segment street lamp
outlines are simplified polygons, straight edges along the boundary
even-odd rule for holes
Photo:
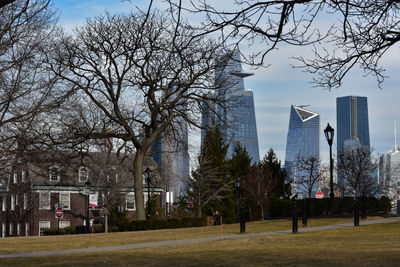
[[[330,198],[332,199],[334,198],[333,185],[333,167],[332,150],[332,146],[334,135],[334,130],[328,123],[327,126],[324,131],[325,135],[326,138],[329,145],[330,151]]]
[[[240,185],[240,178],[238,178],[234,181],[235,187],[237,190],[237,197],[238,215],[237,217],[240,223],[240,233],[244,233],[245,231],[245,222],[246,220],[244,212],[244,206],[242,200],[241,202]]]
[[[151,218],[150,217],[151,206],[150,199],[150,187],[151,175],[152,171],[147,167],[145,171],[147,183],[148,198],[147,203],[147,219]]]
[[[234,185],[236,189],[237,195],[237,199],[236,204],[237,210],[236,223],[239,223],[240,221],[240,208],[239,204],[240,196],[240,178],[237,178],[236,180],[235,178]]]
[[[89,230],[89,199],[90,195],[91,183],[88,178],[87,181],[85,183],[85,187],[86,191],[85,189],[87,195],[86,204],[87,207],[86,212],[86,231],[88,234]]]

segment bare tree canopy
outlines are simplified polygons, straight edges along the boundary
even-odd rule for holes
[[[297,168],[294,182],[299,190],[306,193],[308,198],[311,198],[313,191],[316,191],[318,184],[320,180],[320,160],[314,157],[305,158],[301,156],[298,160],[298,168]]]
[[[256,66],[267,65],[267,54],[283,45],[303,46],[308,45],[313,45],[314,55],[311,59],[298,55],[302,67],[315,75],[313,80],[315,84],[329,89],[341,86],[344,76],[355,66],[361,67],[366,74],[374,75],[380,86],[384,79],[384,70],[380,65],[381,57],[400,40],[399,11],[399,1],[348,0],[344,1],[304,0],[276,1],[251,1],[235,0],[231,7],[225,5],[219,8],[217,4],[205,0],[191,1],[191,6],[182,6],[182,1],[174,0],[169,0],[172,8],[179,16],[185,11],[190,13],[205,15],[206,19],[202,22],[203,34],[220,32],[224,40],[229,40],[231,44],[245,43],[249,45],[260,44],[264,47],[248,57],[248,62]]]
[[[215,88],[213,72],[215,58],[219,55],[220,51],[215,42],[202,36],[196,36],[196,32],[187,25],[176,24],[168,17],[169,13],[163,13],[156,10],[143,13],[124,15],[111,15],[107,13],[92,20],[87,20],[86,25],[76,29],[72,35],[61,31],[53,46],[54,50],[49,56],[49,68],[61,79],[66,91],[72,91],[74,94],[64,106],[65,110],[52,121],[59,121],[57,127],[70,138],[83,141],[87,139],[99,139],[112,137],[132,144],[135,149],[134,169],[135,173],[135,195],[137,206],[137,219],[144,219],[142,171],[144,155],[161,132],[178,133],[179,122],[185,121],[191,125],[200,126],[199,119],[201,104],[208,91]],[[215,94],[217,100],[220,94]]]

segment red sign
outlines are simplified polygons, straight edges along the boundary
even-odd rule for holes
[[[190,197],[188,199],[188,208],[193,208],[193,199],[194,198]]]
[[[60,207],[56,208],[55,214],[57,219],[58,218],[59,219],[63,217],[63,209]]]
[[[321,199],[324,198],[324,194],[320,191],[318,192],[317,192],[315,196],[317,199]]]

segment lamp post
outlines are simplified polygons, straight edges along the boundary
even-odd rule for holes
[[[237,190],[237,208],[238,214],[237,218],[240,223],[240,233],[244,233],[245,231],[245,224],[246,220],[244,212],[244,205],[242,201],[241,202],[240,185],[240,178],[238,178],[234,181],[235,187]]]
[[[147,167],[145,171],[147,183],[148,198],[147,203],[147,219],[151,218],[150,217],[151,211],[150,213],[151,209],[150,192],[150,187],[151,175],[152,171]]]
[[[236,180],[235,178],[234,185],[236,189],[237,194],[236,205],[237,210],[236,217],[236,223],[239,223],[240,221],[240,203],[239,205],[240,197],[240,178],[237,178]]]
[[[328,123],[327,126],[324,131],[325,135],[326,138],[329,145],[330,151],[330,198],[332,199],[334,198],[333,185],[333,167],[332,150],[332,146],[334,135],[334,130]]]
[[[89,201],[91,185],[91,183],[88,178],[87,181],[85,183],[85,190],[87,195],[86,200],[86,208],[87,206],[86,213],[86,231],[88,234],[89,230]]]

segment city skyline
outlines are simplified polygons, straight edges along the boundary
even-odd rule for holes
[[[313,79],[309,73],[305,73],[300,69],[292,69],[288,64],[297,64],[290,57],[298,55],[310,55],[311,47],[303,47],[281,46],[280,48],[267,56],[266,61],[272,65],[267,68],[252,69],[248,66],[243,66],[244,72],[255,72],[255,75],[246,79],[246,88],[251,89],[257,97],[254,99],[260,155],[260,159],[266,154],[270,147],[274,149],[279,159],[283,161],[285,157],[286,135],[288,128],[289,113],[288,108],[294,103],[310,104],[312,109],[321,115],[321,129],[325,128],[328,121],[336,130],[336,98],[348,95],[357,95],[369,97],[369,114],[371,147],[377,152],[385,153],[393,147],[393,124],[395,120],[399,120],[398,116],[400,109],[397,104],[400,94],[398,87],[400,79],[396,74],[400,69],[400,55],[389,52],[383,56],[382,63],[388,77],[383,85],[383,89],[379,89],[376,80],[372,76],[365,77],[363,72],[355,68],[348,74],[341,88],[329,91],[316,87],[309,83]],[[135,3],[117,1],[96,1],[96,5],[89,1],[58,1],[53,1],[60,14],[59,24],[70,30],[85,22],[86,17],[92,17],[103,14],[106,8],[110,13],[117,12],[126,12],[135,9],[135,5],[146,7],[147,1],[135,1]],[[321,160],[327,163],[329,155],[329,146],[322,137],[321,142]],[[196,154],[200,145],[200,132],[196,135],[190,137],[190,144],[197,142],[197,147],[191,153]],[[258,47],[241,47],[242,53],[249,53]],[[336,140],[334,140],[333,151],[337,151]],[[160,5],[156,0],[155,4]]]

